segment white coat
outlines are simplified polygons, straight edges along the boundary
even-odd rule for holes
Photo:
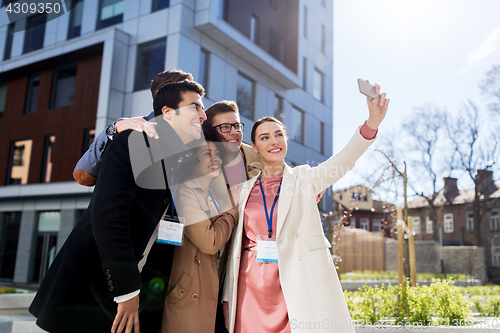
[[[293,168],[286,165],[283,171],[282,186],[277,207],[277,241],[278,261],[280,281],[286,304],[292,332],[321,332],[354,333],[350,317],[341,286],[329,250],[331,246],[324,234],[316,201],[317,195],[340,179],[346,172],[353,168],[356,161],[375,140],[367,140],[362,137],[358,128],[348,144],[338,153],[316,167],[304,165]],[[255,177],[243,184],[240,194],[239,223],[233,231],[223,294],[223,300],[229,302],[230,333],[234,332],[237,298],[238,281],[242,241],[244,210],[250,193],[257,179]]]

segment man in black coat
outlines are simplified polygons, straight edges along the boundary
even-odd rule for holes
[[[172,260],[173,246],[160,244],[151,245],[156,227],[163,214],[173,215],[171,190],[185,177],[199,161],[184,144],[201,137],[201,124],[206,118],[202,101],[204,89],[195,82],[184,81],[163,86],[155,96],[154,105],[159,140],[148,141],[145,134],[129,130],[120,133],[107,148],[89,207],[77,224],[56,257],[45,277],[29,310],[37,319],[37,326],[54,333],[123,331],[139,333],[139,322],[141,331],[155,333],[159,331]]]

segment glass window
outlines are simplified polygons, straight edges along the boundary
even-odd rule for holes
[[[469,231],[473,231],[474,229],[474,213],[472,212],[468,212],[467,215],[467,221],[466,230]]]
[[[304,27],[303,32],[304,38],[307,38],[307,33],[308,17],[308,12],[307,7],[304,7]]]
[[[360,228],[368,231],[369,229],[369,219],[367,218],[360,218]]]
[[[16,1],[18,0],[3,0],[2,2],[2,6],[6,6],[10,4],[15,2]]]
[[[381,230],[381,220],[379,219],[373,219],[372,226],[372,231],[375,232],[380,232]]]
[[[53,135],[47,135],[46,138],[45,147],[44,160],[41,183],[50,182],[51,180],[52,169],[53,163],[53,153],[54,145],[56,140],[56,136],[52,134]]]
[[[426,233],[429,234],[433,234],[433,221],[429,219],[428,215],[426,218]]]
[[[13,38],[13,34],[15,22],[7,26],[6,38],[4,51],[4,55],[3,59],[6,60],[10,59],[11,55],[12,44]]]
[[[326,44],[326,30],[324,25],[322,23],[321,28],[321,52],[323,53],[325,52]]]
[[[0,215],[0,278],[7,279],[13,279],[17,254],[17,250],[19,238],[21,216],[21,212],[2,212]]]
[[[25,114],[30,114],[35,113],[36,109],[37,100],[39,87],[40,75],[39,73],[35,73],[30,76],[30,77],[28,89],[27,100],[26,105]]]
[[[351,217],[350,222],[350,226],[351,226],[355,228],[356,226],[356,219],[355,217]]]
[[[75,91],[77,64],[72,64],[56,68],[55,70],[53,86],[51,104],[51,108],[55,108],[67,106],[73,104]]]
[[[493,246],[491,247],[492,255],[492,266],[495,267],[500,267],[500,246]]]
[[[453,218],[453,214],[451,213],[447,214],[444,214],[444,232],[447,233],[453,233],[454,231]]]
[[[209,59],[210,55],[208,51],[201,49],[200,55],[199,74],[199,80],[198,82],[202,84],[205,89],[205,92],[207,96],[208,85],[209,75]]]
[[[166,43],[165,38],[158,40],[139,45],[137,53],[136,73],[135,84],[135,91],[146,89],[149,89],[152,81],[156,76],[156,75],[164,70],[165,65]]]
[[[415,234],[420,234],[420,217],[413,217],[412,222],[413,230]]]
[[[94,127],[89,128],[85,129],[85,133],[84,142],[83,152],[86,152],[90,147],[94,141],[95,139],[95,134],[96,132]]]
[[[7,88],[7,84],[5,83],[1,83],[0,86],[0,121],[3,117],[3,115],[5,108],[5,104]]]
[[[152,12],[160,10],[166,8],[170,6],[170,0],[153,0],[152,7]]]
[[[236,101],[239,108],[240,114],[246,118],[253,119],[254,115],[254,107],[255,91],[254,82],[245,76],[238,72],[237,85],[237,99]]]
[[[32,145],[32,139],[26,140],[20,140],[12,142],[11,149],[11,153],[9,166],[7,183],[11,185],[24,184],[28,184],[28,177],[30,164]]]
[[[324,155],[325,153],[325,125],[322,121],[320,124],[320,153]]]
[[[293,107],[291,111],[290,121],[286,123],[289,130],[288,132],[290,139],[291,139],[299,143],[304,144],[304,112]]]
[[[275,93],[273,100],[271,113],[274,114],[274,117],[283,122],[284,122],[285,114],[284,116],[283,98],[280,96],[276,94]]]
[[[283,62],[283,49],[284,47],[282,38],[275,32],[271,29],[269,31],[269,54],[281,62]]]
[[[84,0],[70,0],[70,6],[71,10],[70,15],[70,19],[68,31],[68,39],[77,37],[81,35],[81,29],[83,13],[83,8]]]
[[[499,211],[497,210],[492,210],[490,213],[490,230],[500,230],[499,213]]]
[[[258,43],[259,27],[259,19],[257,16],[253,15],[251,16],[250,29],[250,40],[255,43],[257,44]]]
[[[219,17],[226,21],[228,21],[228,8],[229,0],[220,0],[219,15]]]
[[[47,16],[46,14],[37,14],[28,18],[26,27],[24,45],[24,53],[31,52],[43,48],[46,22]]]
[[[125,1],[123,0],[100,0],[100,4],[99,17],[97,25],[97,29],[101,29],[122,22],[123,20],[124,7]]]
[[[323,102],[323,91],[324,77],[322,73],[321,73],[316,69],[315,68],[313,75],[313,96],[318,100],[322,102]]]
[[[59,211],[52,211],[48,212],[40,212],[39,214],[35,261],[33,275],[33,282],[38,283],[42,281],[45,274],[55,258],[57,251],[57,235],[59,231],[61,223],[61,215]]]
[[[303,90],[307,91],[307,61],[305,57],[303,59]]]

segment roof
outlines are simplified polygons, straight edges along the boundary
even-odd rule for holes
[[[458,195],[451,200],[452,201],[447,201],[443,193],[439,193],[435,201],[435,206],[443,206],[446,204],[453,204],[458,205],[472,202],[474,199],[474,189],[469,189],[465,190],[460,190]],[[427,200],[423,197],[418,197],[408,203],[408,208],[419,208],[428,206]],[[496,185],[495,184],[495,188],[491,194],[487,195],[481,195],[479,200],[484,200],[491,199],[500,198],[500,186]]]

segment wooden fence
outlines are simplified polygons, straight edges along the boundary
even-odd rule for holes
[[[352,228],[343,228],[340,235],[340,239],[338,243],[338,253],[342,260],[339,265],[339,273],[345,273],[353,271],[361,271],[365,270],[378,271],[385,271],[384,244],[384,237],[382,232],[370,232],[362,229]]]

